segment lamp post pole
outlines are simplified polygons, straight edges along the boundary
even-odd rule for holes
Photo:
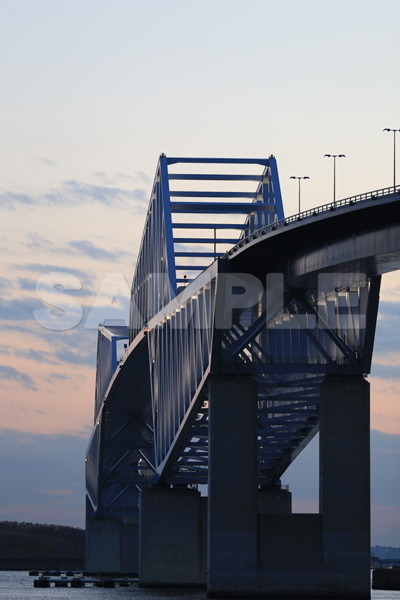
[[[396,133],[400,131],[400,129],[395,129],[385,128],[383,131],[393,132],[393,182],[394,192],[396,188]]]
[[[302,177],[296,176],[291,176],[290,179],[297,179],[298,181],[298,212],[300,215],[301,209],[301,180],[304,179],[311,179],[307,176],[300,176]]]
[[[334,164],[333,175],[333,203],[335,207],[336,199],[336,158],[340,158],[345,157],[347,156],[343,154],[326,154],[323,156],[328,157],[332,157],[333,159]]]

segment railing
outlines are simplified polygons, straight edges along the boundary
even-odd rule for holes
[[[353,196],[333,202],[329,203],[295,214],[264,227],[254,232],[250,235],[241,239],[238,243],[225,253],[224,259],[231,255],[250,241],[277,229],[289,225],[290,223],[297,222],[309,217],[314,217],[321,213],[334,210],[348,206],[351,206],[360,201],[375,200],[380,197],[392,194],[400,194],[400,188],[392,186],[376,190]]]

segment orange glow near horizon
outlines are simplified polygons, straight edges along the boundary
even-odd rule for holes
[[[88,436],[93,422],[94,390],[95,385],[94,380],[95,375],[94,368],[69,366],[63,369],[62,379],[53,378],[49,377],[49,368],[44,364],[35,364],[34,369],[35,381],[37,389],[25,389],[16,383],[8,381],[1,385],[6,391],[2,406],[2,418],[1,427],[13,429],[24,432],[40,433],[49,435],[66,434]],[[32,366],[22,359],[19,363],[19,369],[28,373],[32,371]]]
[[[400,380],[396,379],[384,379],[377,377],[370,377],[371,391],[371,428],[376,429],[384,433],[400,434],[400,407],[399,403],[400,395]]]

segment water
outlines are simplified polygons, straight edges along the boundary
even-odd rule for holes
[[[30,577],[27,572],[13,571],[0,571],[0,600],[87,600],[189,600],[206,600],[205,590],[195,589],[145,589],[139,588],[135,585],[126,588],[117,586],[111,589],[99,588],[89,585],[83,588],[56,588],[52,586],[48,588],[33,588],[34,577]],[[372,600],[400,600],[400,591],[390,591],[372,590]]]

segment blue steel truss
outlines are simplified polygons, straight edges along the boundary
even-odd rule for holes
[[[162,154],[158,165],[133,282],[129,333],[127,328],[99,328],[95,424],[86,459],[89,515],[129,515],[136,511],[140,490],[150,482],[185,485],[207,483],[208,455],[208,381],[219,373],[253,377],[258,383],[258,472],[260,485],[276,485],[284,471],[318,431],[320,383],[327,373],[367,374],[370,368],[380,285],[380,275],[323,276],[318,283],[296,286],[267,270],[265,280],[254,278],[254,288],[258,289],[251,304],[232,310],[230,322],[220,326],[218,320],[224,315],[226,299],[234,288],[247,287],[249,275],[235,271],[236,257],[261,240],[289,227],[300,227],[303,220],[386,195],[392,190],[384,190],[323,206],[289,218],[284,217],[275,159],[196,159],[168,158]],[[118,349],[125,340],[128,347],[118,355]]]
[[[251,159],[171,158],[161,155],[158,165],[131,291],[131,341],[147,322],[175,297],[177,293],[230,247],[256,230],[274,223],[284,217],[276,160],[273,156],[267,159]],[[222,173],[213,172],[217,168],[225,167]]]

